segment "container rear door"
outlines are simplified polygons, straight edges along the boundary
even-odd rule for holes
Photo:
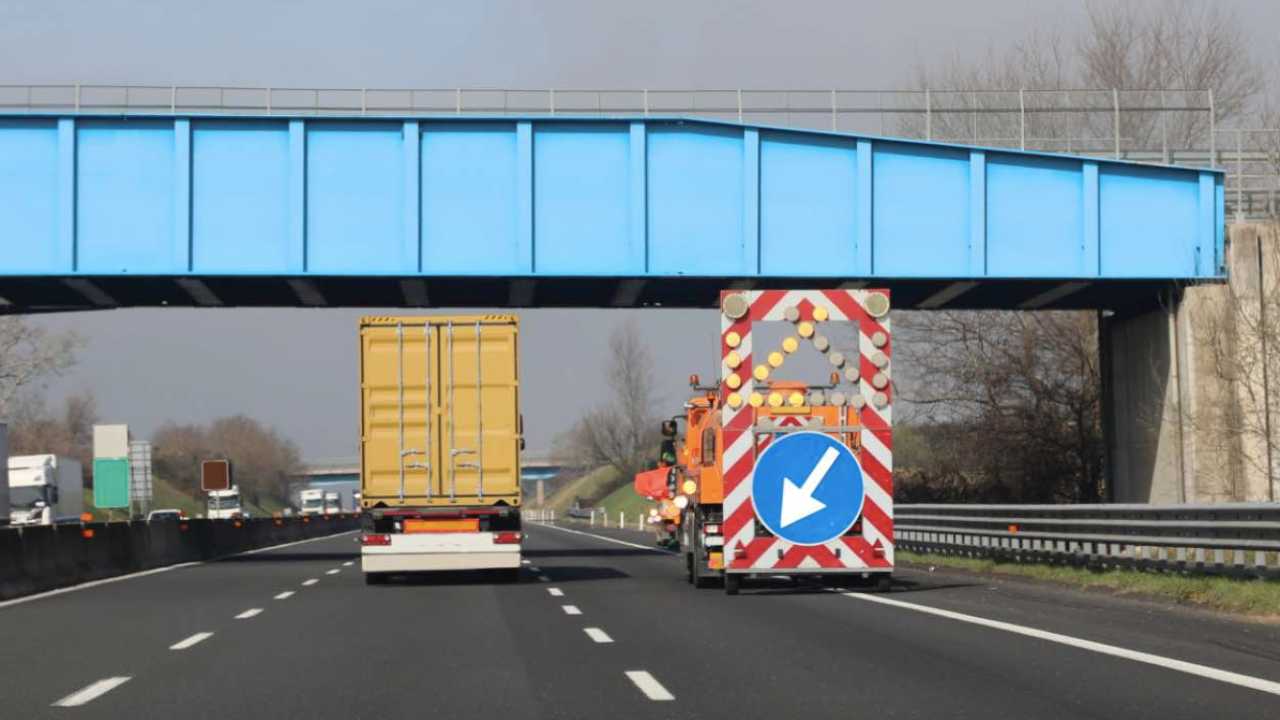
[[[516,329],[515,323],[475,320],[467,322],[445,322],[437,326],[441,378],[435,403],[438,410],[441,456],[439,480],[440,494],[451,500],[495,504],[502,501],[512,505],[519,503],[519,428]]]
[[[517,504],[519,500],[519,430],[516,319],[499,315],[494,317],[392,319],[362,328],[362,391],[363,395],[362,502],[371,505],[382,502],[390,506]]]

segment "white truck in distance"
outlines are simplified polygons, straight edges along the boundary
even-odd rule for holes
[[[342,509],[340,494],[335,491],[328,491],[324,493],[324,514],[329,515],[335,515],[341,513]]]
[[[317,515],[323,514],[325,510],[325,504],[324,491],[319,489],[304,489],[299,492],[300,514],[304,516]]]
[[[78,461],[67,457],[46,454],[9,457],[7,463],[9,491],[9,520],[11,525],[50,525],[64,521],[78,520],[83,508],[82,466]]]
[[[233,486],[230,490],[214,490],[208,492],[207,509],[207,518],[212,519],[229,519],[243,516],[239,489]]]

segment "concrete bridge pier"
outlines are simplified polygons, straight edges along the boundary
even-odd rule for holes
[[[1280,499],[1280,314],[1280,226],[1275,223],[1232,224],[1226,251],[1230,284],[1169,287],[1157,298],[1154,309],[1127,314],[1104,314],[1099,324],[1103,390],[1103,418],[1106,443],[1110,501],[1136,503],[1275,501]]]

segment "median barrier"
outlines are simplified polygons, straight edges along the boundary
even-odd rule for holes
[[[165,566],[199,560],[212,560],[250,550],[350,531],[360,527],[357,517],[342,515],[304,523],[301,518],[257,518],[237,520],[196,520],[69,523],[52,526],[0,528],[0,600]]]

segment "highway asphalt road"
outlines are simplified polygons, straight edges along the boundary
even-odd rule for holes
[[[779,718],[1280,718],[1280,628],[1092,594],[904,570],[893,593],[879,596],[773,582],[749,586],[738,598],[687,586],[677,557],[649,550],[641,533],[532,526],[525,546],[528,563],[518,584],[466,573],[366,587],[359,572],[355,536],[349,534],[0,606],[0,716],[111,718]]]

